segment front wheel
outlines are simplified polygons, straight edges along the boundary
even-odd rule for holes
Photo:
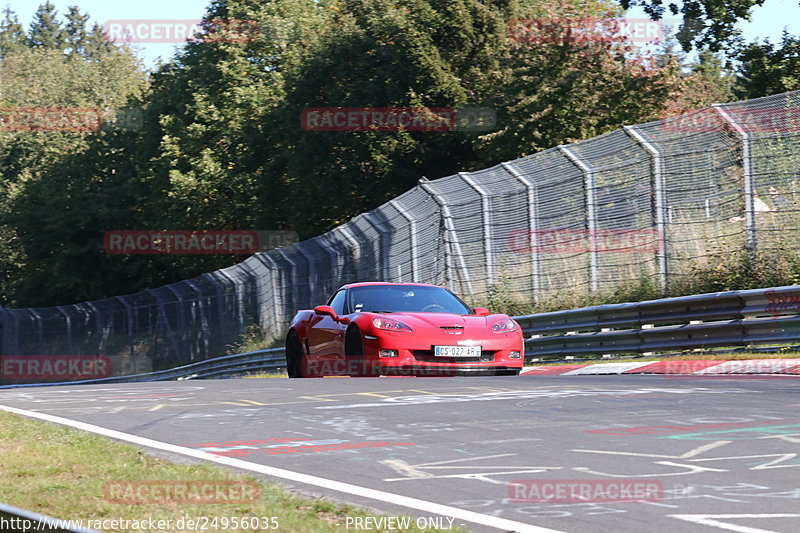
[[[301,369],[303,357],[303,351],[301,342],[297,334],[293,330],[287,338],[285,351],[286,357],[287,372],[289,378],[301,378],[303,377]]]
[[[355,326],[351,326],[346,332],[345,343],[345,358],[348,369],[348,374],[352,376],[363,377],[373,375],[371,368],[368,368],[366,359],[364,357],[364,347],[362,334],[359,328]]]

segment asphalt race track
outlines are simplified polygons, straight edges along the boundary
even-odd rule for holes
[[[609,532],[800,532],[800,379],[787,376],[738,377],[630,376],[527,376],[513,377],[329,379],[237,379],[0,390],[0,405],[63,417],[186,448],[373,489],[520,523],[516,531]],[[291,489],[370,507],[387,514],[434,518],[438,513],[396,505],[401,498],[385,497],[383,501],[283,478],[282,482]],[[461,519],[453,521],[475,531],[499,531],[488,523],[478,524]],[[156,455],[178,458],[172,451],[154,451]]]

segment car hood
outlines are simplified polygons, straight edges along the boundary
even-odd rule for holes
[[[401,321],[411,327],[427,326],[437,328],[452,326],[459,326],[465,329],[486,329],[488,325],[505,317],[505,315],[490,315],[486,316],[466,315],[462,315],[447,313],[433,313],[417,312],[413,313],[399,312],[393,312],[391,313],[375,313],[373,314]]]

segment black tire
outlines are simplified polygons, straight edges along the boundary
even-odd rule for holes
[[[345,357],[348,375],[356,377],[362,377],[367,375],[363,356],[364,352],[362,335],[360,330],[357,326],[352,326],[346,331],[345,342]]]
[[[353,326],[347,330],[345,341],[345,357],[359,357],[363,356],[363,340],[360,331],[358,327]]]
[[[286,353],[286,359],[288,378],[302,378],[303,376],[301,371],[303,354],[303,350],[301,342],[297,334],[293,330],[287,337],[285,353]]]

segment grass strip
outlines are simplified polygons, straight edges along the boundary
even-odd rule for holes
[[[311,499],[288,493],[278,484],[209,464],[176,464],[153,457],[134,446],[89,433],[0,411],[0,502],[27,510],[65,520],[105,521],[118,520],[140,521],[149,520],[171,520],[173,525],[160,531],[180,533],[197,529],[178,528],[177,519],[202,520],[208,527],[204,531],[252,532],[269,530],[292,533],[325,533],[345,530],[348,517],[352,521],[359,517],[372,520],[370,530],[381,532],[398,531],[393,528],[381,528],[380,516],[367,510],[322,499]],[[175,503],[175,497],[166,502],[150,496],[148,503],[116,503],[120,494],[109,487],[166,485],[172,482],[193,487],[200,492],[206,487],[228,486],[229,482],[240,482],[250,487],[257,485],[257,490],[240,491],[247,503],[209,503],[208,496],[202,503]],[[441,529],[418,529],[414,518],[409,518],[408,532],[437,532]],[[238,527],[233,527],[232,518],[247,518],[249,523],[239,520]],[[110,527],[103,531],[136,531]],[[464,528],[453,528],[446,531],[466,533]],[[221,501],[219,493],[215,493],[209,500]],[[84,522],[83,527],[93,528],[92,522]],[[133,493],[127,492],[129,502]]]

